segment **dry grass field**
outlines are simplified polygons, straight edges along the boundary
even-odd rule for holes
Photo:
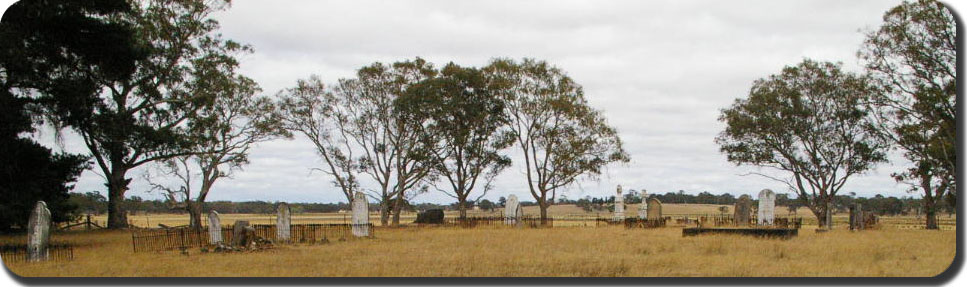
[[[652,229],[627,229],[618,226],[539,229],[522,229],[483,227],[471,229],[451,228],[376,228],[376,238],[308,245],[304,244],[281,245],[269,250],[237,253],[202,253],[197,249],[190,250],[188,256],[177,252],[132,253],[130,231],[61,232],[51,235],[54,243],[71,243],[75,245],[75,260],[67,262],[11,263],[6,267],[19,276],[204,276],[208,277],[265,276],[565,276],[807,276],[934,276],[944,271],[954,259],[956,231],[899,230],[891,228],[854,232],[842,228],[826,233],[814,233],[815,226],[804,226],[799,236],[789,240],[763,239],[733,235],[708,235],[682,238],[680,226]],[[21,236],[0,236],[0,243],[25,240]]]

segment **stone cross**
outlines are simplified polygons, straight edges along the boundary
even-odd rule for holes
[[[355,237],[366,237],[370,236],[369,221],[369,211],[368,213],[369,203],[365,195],[361,191],[356,191],[353,196],[351,220],[352,226],[352,232]]]
[[[772,225],[774,222],[775,196],[776,197],[774,192],[768,189],[763,189],[758,195],[758,200],[759,200],[757,212],[757,225]]]
[[[646,200],[639,204],[637,212],[638,216],[638,219],[642,220],[646,220],[648,218],[647,215],[648,209],[647,204],[647,200]]]
[[[223,243],[221,228],[220,217],[217,211],[211,210],[208,216],[208,227],[210,243],[213,245],[218,245],[219,243]]]
[[[734,216],[733,218],[735,225],[741,226],[745,226],[749,224],[751,219],[751,197],[748,195],[741,195],[737,201],[734,208]]]
[[[276,240],[280,242],[289,242],[291,238],[291,211],[289,206],[285,202],[281,202],[277,208],[276,227]]]
[[[49,258],[48,247],[50,231],[51,218],[51,214],[44,201],[38,201],[30,215],[28,220],[28,261],[33,262],[40,261],[44,261]]]
[[[516,195],[509,195],[505,204],[504,212],[505,222],[506,225],[516,225],[520,223],[520,220],[523,214],[522,207],[519,203],[518,199]]]
[[[622,192],[622,188],[619,184],[617,187],[616,195],[614,203],[614,210],[613,221],[624,221],[625,216],[624,213],[624,204]]]
[[[647,220],[658,220],[662,218],[662,205],[660,201],[656,198],[647,198]]]

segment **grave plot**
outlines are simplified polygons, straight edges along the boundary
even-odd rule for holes
[[[297,224],[289,226],[289,239],[279,237],[280,232],[275,225],[265,224],[248,225],[246,221],[240,221],[230,227],[220,227],[197,230],[186,228],[160,229],[141,229],[132,231],[132,245],[134,252],[166,251],[183,250],[191,248],[202,248],[215,250],[244,247],[251,249],[267,248],[275,244],[298,243],[327,243],[333,241],[345,241],[360,238],[375,238],[375,233],[372,224],[361,225],[353,224]],[[354,236],[354,228],[368,230],[366,236]]]
[[[695,222],[697,226],[683,228],[683,236],[692,236],[701,234],[714,233],[748,235],[760,237],[790,238],[798,235],[798,231],[802,225],[802,218],[794,217],[776,217],[774,213],[775,201],[775,193],[768,189],[764,189],[758,195],[758,201],[757,212],[753,215],[751,206],[752,202],[750,197],[746,195],[740,196],[735,206],[733,215],[701,216]]]

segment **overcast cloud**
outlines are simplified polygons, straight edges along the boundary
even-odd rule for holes
[[[583,88],[592,107],[601,110],[618,130],[632,159],[630,163],[610,166],[598,181],[584,181],[565,190],[567,198],[612,195],[617,184],[625,188],[663,193],[673,191],[752,194],[764,188],[788,192],[782,184],[754,176],[739,176],[756,169],[729,164],[712,139],[725,127],[717,120],[719,110],[730,105],[737,97],[746,97],[752,82],[808,58],[826,61],[841,61],[848,70],[860,70],[855,54],[863,39],[861,31],[877,28],[884,12],[901,1],[314,1],[236,1],[230,10],[217,14],[225,37],[253,45],[256,53],[242,57],[242,72],[256,80],[269,95],[315,73],[330,83],[353,74],[355,69],[379,60],[386,63],[420,56],[440,66],[450,61],[463,65],[482,66],[495,57],[544,59],[568,72]],[[258,200],[304,202],[345,201],[342,195],[323,174],[309,170],[321,164],[308,140],[298,138],[264,143],[252,150],[250,165],[230,179],[218,182],[208,200]],[[894,154],[894,162],[851,180],[841,193],[905,195],[906,186],[896,184],[889,175],[907,163]],[[531,201],[519,164],[500,174],[487,198],[494,200],[512,193]],[[102,178],[93,171],[86,171],[74,191],[104,190]],[[159,194],[146,194],[137,170],[130,194],[157,199]],[[451,198],[437,192],[418,196],[416,202],[452,202]],[[84,152],[83,148],[68,144],[69,151]]]

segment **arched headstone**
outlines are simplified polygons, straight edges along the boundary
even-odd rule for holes
[[[48,249],[50,230],[50,226],[51,214],[44,201],[38,201],[31,213],[28,220],[28,261],[32,262],[39,261],[43,261],[47,260],[49,256]]]
[[[757,224],[762,225],[772,225],[774,222],[774,216],[775,202],[776,196],[774,192],[768,189],[763,189],[758,195]]]
[[[353,235],[357,237],[366,237],[370,235],[369,224],[369,213],[368,211],[369,203],[366,197],[362,192],[356,191],[353,198],[351,219]]]
[[[751,199],[749,195],[741,195],[737,201],[734,208],[734,213],[733,220],[736,225],[741,226],[745,226],[749,224],[751,219]]]
[[[519,223],[522,216],[522,206],[520,206],[518,199],[516,195],[509,195],[505,204],[504,210],[505,224],[508,225],[516,225]]]
[[[222,237],[221,228],[220,217],[217,211],[211,210],[208,216],[208,228],[210,239],[210,243],[214,245],[218,245],[220,243],[224,243]]]
[[[660,220],[662,217],[662,205],[660,201],[656,198],[647,198],[647,220]]]
[[[280,242],[289,242],[291,238],[291,211],[289,206],[285,202],[281,202],[277,208],[276,227],[276,240]]]
[[[624,204],[622,190],[622,188],[619,184],[617,187],[616,195],[614,203],[614,210],[613,221],[624,221],[625,218],[624,213]]]

